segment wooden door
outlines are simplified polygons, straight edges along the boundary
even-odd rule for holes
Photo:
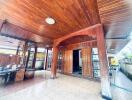
[[[83,77],[93,77],[93,73],[92,64],[92,59],[91,55],[92,49],[90,48],[85,48],[81,50],[82,56],[82,73]]]
[[[64,53],[63,57],[65,58],[63,58],[64,62],[63,68],[64,74],[72,74],[73,66],[73,50],[65,50]]]

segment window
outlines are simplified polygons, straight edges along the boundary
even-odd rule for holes
[[[93,72],[94,78],[100,78],[100,68],[99,63],[98,50],[97,48],[92,48],[92,60],[93,68]]]

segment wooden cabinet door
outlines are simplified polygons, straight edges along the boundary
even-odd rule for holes
[[[82,58],[82,73],[83,77],[93,77],[92,64],[92,60],[91,53],[92,51],[91,50],[93,49],[89,48],[85,48],[81,50]]]

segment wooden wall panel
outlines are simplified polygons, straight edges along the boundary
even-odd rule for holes
[[[79,43],[71,44],[65,46],[65,49],[69,50],[78,49],[88,48],[91,47],[92,48],[93,47],[97,47],[97,41],[95,40],[91,40],[93,41],[88,41]]]
[[[4,54],[0,54],[0,65],[7,66],[5,65],[12,64],[20,64],[20,57],[15,55],[9,56],[11,55]]]
[[[73,50],[80,49],[82,50],[82,58],[83,62],[82,66],[83,64],[82,73],[84,77],[93,77],[92,63],[91,54],[91,49],[92,47],[96,47],[96,41],[91,42],[87,41],[88,42],[85,42],[73,44],[68,45],[62,48],[64,52],[63,61],[64,66],[63,64],[63,71],[61,71],[67,74],[71,74],[72,72],[73,64],[72,66],[73,62],[73,54],[72,56],[73,51]],[[71,56],[72,57],[71,61],[67,61],[67,60],[71,60],[67,57]],[[69,55],[68,51],[71,51],[72,53],[70,54]],[[68,66],[69,68],[69,69],[67,68]],[[66,71],[69,70],[71,71]]]
[[[91,53],[92,49],[90,48],[84,48],[81,50],[82,56],[82,73],[83,77],[93,77],[93,71],[92,64]]]
[[[71,74],[73,69],[73,51],[71,50],[65,50],[64,53],[64,67],[63,65],[64,69],[63,67],[64,71],[64,74]]]
[[[48,45],[52,44],[52,40],[46,37],[43,37],[32,32],[22,28],[18,26],[8,22],[8,23],[3,24],[1,31],[0,31],[2,35],[7,36],[13,37],[13,38],[25,40],[25,41],[28,40],[41,43],[46,44],[50,44]]]

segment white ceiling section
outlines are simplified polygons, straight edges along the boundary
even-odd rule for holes
[[[117,53],[115,57],[118,59],[121,59],[127,57],[125,56],[129,57],[127,56],[132,56],[132,38],[129,43],[118,53]]]

